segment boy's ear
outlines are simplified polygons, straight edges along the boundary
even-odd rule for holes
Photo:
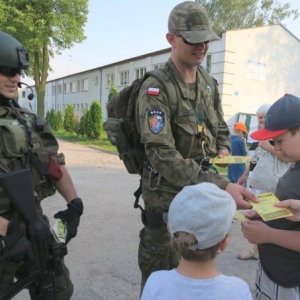
[[[220,242],[219,248],[222,252],[227,248],[229,241],[229,235],[227,234],[224,239]]]

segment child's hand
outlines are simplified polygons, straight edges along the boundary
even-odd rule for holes
[[[253,220],[261,220],[261,216],[254,210],[251,210],[244,212],[244,214],[248,219]]]
[[[300,200],[290,199],[275,203],[276,208],[277,207],[284,207],[290,210],[293,214],[293,215],[294,216],[286,218],[292,221],[300,221]]]
[[[241,223],[243,235],[251,244],[259,244],[268,243],[270,227],[260,221],[246,221]]]

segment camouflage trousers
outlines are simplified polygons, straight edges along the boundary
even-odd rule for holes
[[[152,272],[160,270],[169,270],[173,269],[177,267],[179,262],[179,258],[173,250],[170,245],[170,235],[167,229],[167,224],[163,224],[158,227],[153,229],[145,227],[141,230],[139,235],[140,239],[139,249],[138,254],[138,261],[142,276],[141,283],[141,294],[147,279]]]
[[[16,264],[18,263],[3,261],[0,257],[0,292],[1,292],[8,288],[12,286],[14,282],[14,277],[18,280],[26,277],[29,273],[29,271],[24,263]],[[62,275],[58,276],[55,276],[55,284],[56,294],[57,300],[67,300],[71,299],[73,292],[73,285],[70,279],[70,274],[68,268],[63,263]]]

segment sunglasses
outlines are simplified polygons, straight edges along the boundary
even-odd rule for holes
[[[22,71],[21,69],[20,69],[9,67],[0,66],[0,73],[5,76],[9,77],[13,77],[17,75],[21,75]]]
[[[184,43],[191,46],[195,46],[200,45],[202,44],[206,46],[207,45],[209,45],[210,41],[206,41],[198,43],[191,43],[189,42],[180,35],[177,36],[180,37],[181,37]]]

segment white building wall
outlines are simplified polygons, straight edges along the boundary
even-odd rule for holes
[[[224,73],[221,92],[225,117],[227,119],[237,112],[246,112],[265,103],[272,103],[288,92],[300,96],[300,85],[298,84],[300,76],[300,69],[296,67],[300,65],[300,41],[295,37],[281,25],[275,25],[256,28],[229,31],[224,34],[222,39],[225,44],[225,48]]]

